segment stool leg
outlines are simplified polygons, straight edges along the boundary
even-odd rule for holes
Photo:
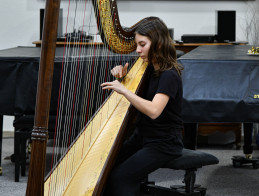
[[[0,115],[0,175],[2,175],[2,167],[1,163],[2,155],[2,142],[3,128],[3,115]]]
[[[25,176],[26,160],[26,136],[25,138],[21,136],[21,157],[20,155],[21,159],[21,175],[24,176]]]
[[[194,187],[196,176],[196,171],[194,170],[186,170],[184,181],[185,185],[185,189],[186,193],[192,193],[194,191]]]
[[[16,131],[15,129],[15,139],[14,146],[15,150],[14,148],[15,153],[14,151],[15,161],[15,182],[19,182],[20,168],[20,135],[19,131]]]

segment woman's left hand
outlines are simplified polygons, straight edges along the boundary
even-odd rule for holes
[[[123,94],[124,93],[126,89],[118,80],[115,80],[111,82],[106,82],[101,84],[101,86],[103,90],[108,89],[110,90],[111,89],[115,91],[120,94]]]

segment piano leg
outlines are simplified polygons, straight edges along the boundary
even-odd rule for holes
[[[243,151],[246,156],[247,156],[251,155],[253,151],[252,141],[253,129],[253,123],[243,123],[244,133],[244,142]],[[246,157],[248,158],[250,157]]]
[[[184,143],[184,147],[188,149],[195,150],[197,146],[197,141],[198,127],[198,123],[184,123],[184,135],[183,139]]]

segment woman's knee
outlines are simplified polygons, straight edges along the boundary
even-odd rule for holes
[[[123,177],[123,173],[115,169],[115,170],[112,171],[109,177],[109,181],[113,184],[117,184],[117,185],[124,182],[127,178],[126,179],[124,175]]]

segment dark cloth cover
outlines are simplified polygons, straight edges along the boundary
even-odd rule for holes
[[[37,86],[41,48],[37,47],[17,47],[9,49],[0,50],[0,75],[1,73],[0,82],[0,115],[12,115],[19,116],[25,114],[34,115],[35,109]],[[52,87],[51,101],[50,114],[56,115],[57,102],[58,98],[63,57],[64,49],[63,47],[57,47],[56,50]],[[130,55],[119,56],[119,59],[117,54],[110,52],[109,60],[107,60],[109,65],[114,66],[119,61],[132,63],[136,58],[136,54]],[[98,48],[96,52],[97,55],[94,58],[94,65],[100,69],[106,69],[101,66],[107,66],[107,63],[100,63],[104,58],[103,54],[108,53],[102,48]],[[81,57],[76,56],[67,58],[69,64],[79,58],[85,63],[90,64],[89,62],[93,62],[92,54],[90,56],[91,50],[86,50]],[[95,73],[97,78],[99,73]],[[97,84],[99,88],[99,84]]]
[[[208,122],[259,122],[259,98],[256,97],[259,95],[259,56],[248,55],[247,50],[252,47],[248,45],[220,45],[218,46],[201,46],[184,55],[178,59],[178,62],[183,65],[184,69],[182,76],[183,86],[183,119],[185,123]]]

